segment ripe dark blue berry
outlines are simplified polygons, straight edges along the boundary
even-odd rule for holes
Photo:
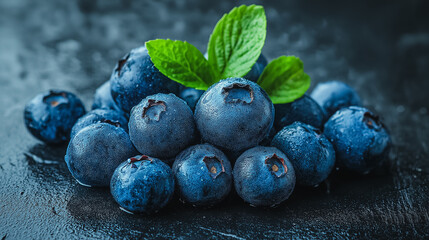
[[[165,206],[173,196],[174,190],[174,178],[170,167],[160,160],[156,158],[149,157],[145,155],[133,157],[124,162],[117,167],[112,177],[110,187],[112,196],[115,200],[124,210],[135,213],[148,213],[148,214],[156,212]]]
[[[173,166],[173,172],[175,176],[177,190],[182,200],[195,206],[211,206],[223,200],[230,192],[232,184],[232,172],[231,165],[224,153],[211,145],[207,144],[202,144],[189,147],[177,156]]]
[[[76,180],[83,185],[90,186],[96,186],[100,187],[109,185],[111,177],[116,167],[126,159],[137,154],[135,149],[130,140],[128,135],[123,128],[106,123],[98,123],[87,126],[77,133],[71,140],[68,146],[65,160],[71,173]]]
[[[236,161],[233,172],[235,189],[240,197],[245,201],[254,206],[274,206],[279,204],[288,199],[294,188],[296,179],[294,168],[287,158],[285,154],[276,148],[272,147],[264,147],[258,146],[244,152]]]
[[[349,107],[341,109],[337,112],[329,119],[325,125],[325,134],[333,145],[336,153],[336,158],[340,167],[361,173],[366,173],[378,166],[382,164],[383,160],[387,157],[391,142],[389,134],[384,125],[377,116],[367,109],[362,107]]]
[[[254,82],[241,78],[230,78],[221,81],[211,86],[201,97],[197,104],[195,111],[195,120],[203,141],[207,142],[224,149],[237,152],[257,145],[267,136],[274,122],[274,107],[270,99],[263,89]]]
[[[192,110],[196,109],[195,108],[195,106],[201,96],[204,92],[203,90],[199,90],[192,88],[185,88],[180,92],[179,97],[186,101],[186,102],[191,109]]]
[[[80,99],[79,99],[73,94],[65,91],[55,90],[50,90],[49,92],[43,93],[38,95],[29,102],[25,107],[24,114],[24,118],[27,129],[29,130],[31,134],[40,140],[50,144],[59,144],[68,141],[70,137],[70,132],[77,119],[85,114],[85,109]]]
[[[272,142],[272,145],[282,151],[286,155],[293,165],[296,175],[297,184],[309,186],[314,186],[319,184],[327,178],[333,169],[335,162],[335,152],[333,146],[328,140],[317,128],[300,122],[296,122],[291,125],[287,126],[277,133]]]
[[[94,96],[93,102],[92,109],[97,109],[101,108],[110,109],[121,112],[122,110],[114,101],[111,94],[111,90],[110,81],[106,81],[104,84],[97,88],[95,93]]]
[[[360,106],[361,102],[360,98],[356,91],[351,87],[343,82],[335,81],[329,81],[331,82],[319,83],[316,87],[312,92],[311,96],[326,112],[328,117],[335,113],[339,109],[350,106]]]
[[[118,62],[110,78],[111,86],[111,93],[113,98],[117,105],[127,113],[145,97],[158,93],[173,93],[177,94],[179,89],[180,84],[176,83],[165,76],[156,68],[151,60],[147,50],[144,46],[132,50]]]
[[[104,122],[109,122],[107,123],[115,124],[120,127],[122,127],[128,134],[128,121],[125,116],[124,116],[122,111],[117,111],[109,109],[96,109],[87,113],[83,116],[77,120],[77,121],[73,127],[71,133],[71,138],[77,134],[80,130],[92,124]]]
[[[129,130],[131,140],[139,152],[146,155],[152,156],[166,160],[175,157],[179,152],[183,150],[195,141],[196,135],[196,130],[192,111],[186,103],[186,102],[172,94],[155,94],[144,99],[136,106],[132,110],[129,122]]]
[[[300,98],[290,103],[284,104],[275,104],[275,120],[274,125],[276,129],[280,130],[296,121],[299,121],[313,126],[317,128],[322,129],[326,119],[324,110],[320,107],[318,103],[309,96],[305,95]]]

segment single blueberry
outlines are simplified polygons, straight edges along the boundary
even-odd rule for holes
[[[147,50],[144,46],[132,50],[118,62],[110,78],[111,86],[111,93],[113,98],[117,105],[127,113],[145,97],[158,93],[173,93],[177,94],[179,89],[180,84],[176,83],[165,76],[156,68],[151,60]]]
[[[69,92],[57,90],[52,90],[38,95],[29,102],[25,107],[24,114],[25,125],[32,135],[48,144],[59,144],[68,141],[70,137],[70,132],[77,119],[85,114],[85,109],[80,99],[79,99],[73,94]]]
[[[329,119],[325,125],[325,134],[332,143],[336,153],[336,158],[339,166],[354,171],[365,174],[381,164],[388,154],[391,143],[389,132],[379,118],[365,107],[353,107],[344,108],[338,111]]]
[[[254,82],[241,78],[229,78],[212,85],[201,97],[196,106],[194,115],[198,129],[204,141],[227,150],[238,152],[255,146],[263,140],[268,134],[274,122],[274,107],[270,99],[263,89]]]
[[[156,158],[149,157],[145,155],[139,155],[131,158],[119,165],[112,176],[110,185],[111,193],[116,202],[126,211],[134,213],[146,213],[148,214],[156,212],[165,206],[173,196],[174,190],[174,177],[170,167],[160,160]]]
[[[355,90],[351,87],[343,82],[337,81],[331,81],[323,83],[319,83],[312,92],[311,96],[326,112],[328,117],[335,113],[339,109],[350,106],[361,106],[361,101],[359,96]]]
[[[112,97],[111,92],[111,88],[110,81],[106,81],[106,82],[96,89],[94,96],[92,108],[93,110],[101,108],[110,109],[117,111],[122,112],[122,110],[115,102]]]
[[[318,103],[309,96],[305,95],[300,98],[290,103],[284,104],[275,104],[275,117],[274,126],[280,130],[296,121],[299,121],[313,126],[317,128],[322,129],[326,119],[324,110],[320,107]]]
[[[152,156],[166,160],[175,157],[179,152],[183,150],[195,141],[196,137],[196,130],[192,111],[184,100],[177,97],[173,94],[164,94],[160,93],[145,98],[136,106],[132,110],[129,122],[129,130],[131,140],[139,152],[146,155]]]
[[[216,204],[223,200],[230,192],[232,184],[232,171],[230,162],[223,152],[209,144],[198,145],[192,146],[183,151],[177,156],[173,166],[173,171],[175,178],[177,189],[181,199],[185,202],[189,203],[195,206],[211,206]]]
[[[293,167],[287,158],[285,154],[276,148],[272,147],[266,147],[258,146],[245,151],[237,160],[233,170],[234,182],[235,188],[238,194],[244,201],[249,203],[254,206],[274,206],[279,204],[289,198],[295,186],[295,172]]]
[[[92,124],[104,122],[109,122],[123,128],[128,134],[128,121],[125,116],[124,116],[122,111],[119,112],[114,110],[108,109],[96,109],[87,113],[83,116],[77,120],[71,131],[71,138],[72,138],[82,129]]]
[[[298,184],[308,186],[315,186],[326,180],[333,168],[335,163],[335,152],[333,146],[323,134],[316,128],[307,124],[299,122],[296,122],[291,125],[287,126],[277,133],[272,142],[272,145],[282,151],[286,155],[293,165],[296,175],[296,180]]]
[[[186,102],[193,111],[195,108],[195,106],[201,96],[204,92],[203,90],[199,90],[192,88],[187,87],[180,91],[179,97],[186,101]]]
[[[268,62],[264,55],[261,52],[261,54],[254,65],[253,65],[251,69],[243,78],[247,79],[254,82],[258,82],[257,81],[265,68],[267,66]]]
[[[109,185],[111,177],[116,167],[126,159],[137,154],[135,149],[130,140],[128,135],[123,128],[107,123],[96,123],[88,126],[79,131],[71,140],[68,146],[65,160],[69,170],[75,179],[81,184],[87,186],[95,186],[100,187]]]

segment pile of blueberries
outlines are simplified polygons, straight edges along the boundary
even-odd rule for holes
[[[361,106],[359,95],[352,88],[342,82],[334,81],[319,84],[310,95],[305,95],[291,103],[274,105],[267,94],[256,82],[268,62],[262,54],[251,71],[243,78],[230,78],[222,80],[203,91],[185,87],[167,78],[155,68],[144,46],[133,50],[119,61],[112,73],[110,80],[97,89],[91,111],[85,114],[84,104],[73,94],[65,91],[52,90],[37,96],[26,105],[24,114],[26,126],[35,137],[49,144],[60,144],[68,142],[65,160],[72,175],[81,185],[95,187],[110,187],[111,193],[123,210],[135,213],[153,213],[165,206],[176,191],[181,201],[196,206],[213,206],[226,198],[233,188],[244,201],[254,206],[275,206],[288,199],[296,184],[307,186],[315,186],[326,180],[335,166],[364,174],[379,166],[388,153],[391,142],[388,131],[375,114]]]

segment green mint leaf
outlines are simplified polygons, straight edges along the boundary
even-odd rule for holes
[[[303,71],[303,62],[299,58],[292,56],[281,56],[268,64],[259,78],[258,83],[268,94],[274,104],[279,104],[292,102],[304,95],[310,86],[311,78]]]
[[[146,42],[146,47],[153,63],[158,70],[169,78],[188,87],[195,88],[201,90],[205,90],[220,79],[219,73],[212,68],[199,50],[188,42],[159,39]]]
[[[267,23],[264,9],[262,6],[252,5],[249,6],[243,5],[233,9],[222,17],[216,25],[210,37],[208,45],[208,60],[211,65],[220,72],[222,79],[230,77],[241,77],[248,73],[257,60],[260,54],[266,38],[266,27]]]

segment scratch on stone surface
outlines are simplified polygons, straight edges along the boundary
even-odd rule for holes
[[[241,237],[240,237],[233,234],[224,233],[219,231],[203,227],[200,226],[199,228],[204,230],[219,234],[223,236],[225,236],[237,239],[244,240],[246,239]]]
[[[24,152],[24,155],[28,158],[29,158],[37,163],[46,164],[59,164],[59,162],[58,161],[43,159],[34,154],[28,152]]]
[[[404,174],[403,170],[401,167],[401,162],[398,157],[396,161],[396,173],[393,179],[395,186],[398,191],[400,197],[399,200],[399,209],[402,214],[391,214],[390,216],[393,220],[395,224],[401,225],[406,223],[412,225],[412,231],[416,234],[417,232],[415,227],[415,223],[419,222],[420,218],[415,210],[414,201],[412,193],[414,189],[412,184],[412,180],[409,175]]]

